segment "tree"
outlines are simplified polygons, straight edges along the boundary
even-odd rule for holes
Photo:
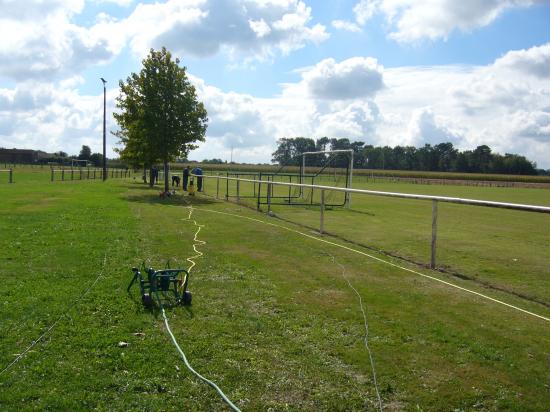
[[[480,145],[472,152],[474,172],[488,173],[492,159],[492,155],[490,147],[486,145]]]
[[[195,88],[188,80],[185,67],[179,67],[179,59],[172,60],[172,54],[163,47],[161,51],[150,50],[150,54],[142,61],[143,67],[139,74],[132,73],[125,82],[119,81],[120,93],[116,101],[120,112],[113,114],[120,128],[115,134],[119,138],[123,148],[118,151],[123,159],[135,166],[142,165],[146,168],[151,167],[158,162],[163,162],[165,171],[164,188],[167,192],[169,188],[168,163],[178,157],[187,157],[190,150],[196,148],[195,142],[204,140],[208,119],[203,103],[198,101]]]
[[[299,166],[301,163],[301,153],[315,151],[316,149],[315,141],[311,138],[297,137],[295,138],[282,138],[278,140],[278,146],[276,151],[272,153],[272,161],[277,163],[282,166],[293,165]]]
[[[103,155],[100,153],[93,153],[90,157],[89,159],[95,167],[98,167],[102,165],[103,163]]]
[[[83,145],[78,157],[79,160],[90,160],[92,154],[91,149],[89,146]]]

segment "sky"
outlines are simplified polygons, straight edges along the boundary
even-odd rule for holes
[[[102,152],[103,87],[99,77],[107,79],[107,131],[118,129],[112,116],[120,82],[141,69],[141,62],[151,48],[166,47],[180,59],[207,110],[209,119],[206,141],[188,155],[191,160],[218,158],[240,162],[269,163],[278,139],[283,137],[344,138],[373,145],[415,145],[450,142],[463,151],[485,144],[498,153],[518,153],[537,163],[540,168],[550,169],[550,0],[148,0],[0,0],[0,147],[63,151],[76,155],[85,144],[95,152]],[[116,157],[117,137],[108,134],[107,156]]]

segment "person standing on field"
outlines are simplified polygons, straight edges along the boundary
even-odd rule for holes
[[[202,187],[203,179],[202,177],[203,173],[202,169],[198,166],[197,167],[193,169],[192,173],[197,176],[197,190],[198,192],[202,192]]]
[[[188,190],[188,184],[190,172],[190,166],[188,166],[184,169],[183,174],[183,190],[186,191]]]

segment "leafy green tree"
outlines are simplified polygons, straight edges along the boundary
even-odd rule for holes
[[[208,119],[203,103],[198,101],[195,88],[188,80],[185,67],[179,67],[179,59],[172,60],[172,54],[163,47],[160,51],[150,50],[150,54],[142,61],[143,67],[139,74],[132,73],[125,82],[119,81],[120,94],[116,101],[119,112],[113,114],[120,128],[115,134],[120,139],[119,143],[123,146],[119,151],[121,158],[134,166],[140,165],[151,168],[157,162],[163,163],[165,172],[164,188],[167,192],[169,188],[168,163],[178,157],[187,157],[189,151],[197,147],[194,142],[204,141]]]
[[[83,145],[78,157],[79,160],[90,160],[90,158],[92,154],[91,148],[89,146],[85,145]]]
[[[100,153],[92,153],[89,159],[95,167],[98,167],[102,165],[103,163],[103,155]]]
[[[272,153],[272,161],[277,163],[280,165],[294,165],[299,166],[301,163],[300,153],[314,151],[316,150],[315,142],[312,138],[297,137],[295,138],[282,138],[278,140],[278,146],[276,151]]]

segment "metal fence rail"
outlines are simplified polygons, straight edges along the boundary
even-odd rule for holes
[[[92,169],[88,168],[66,169],[51,169],[50,181],[54,183],[56,173],[60,175],[60,181],[73,180],[92,180],[99,179],[103,180],[103,170],[99,168],[94,168]],[[131,169],[108,169],[106,176],[113,178],[122,178],[131,177]]]
[[[317,185],[312,185],[286,182],[266,181],[250,179],[235,178],[217,175],[203,175],[202,178],[209,179],[217,179],[217,185],[216,197],[219,198],[219,183],[220,179],[244,182],[263,184],[267,185],[267,198],[268,212],[271,211],[271,195],[273,186],[287,186],[320,190],[320,213],[319,232],[322,234],[324,230],[325,191],[335,191],[365,195],[432,201],[432,210],[431,257],[430,266],[433,270],[436,266],[437,223],[438,211],[438,202],[506,209],[516,210],[530,212],[550,214],[550,207],[533,205],[501,202],[471,199],[452,197],[401,193],[348,188]]]

